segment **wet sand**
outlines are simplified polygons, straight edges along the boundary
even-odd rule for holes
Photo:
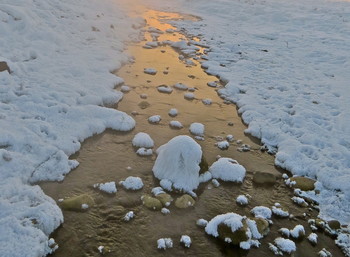
[[[105,256],[274,256],[268,248],[268,243],[280,236],[278,229],[282,227],[291,228],[300,223],[306,228],[306,235],[311,233],[306,220],[317,217],[317,211],[295,205],[290,199],[293,195],[292,191],[284,185],[281,173],[274,165],[274,157],[266,153],[260,151],[259,141],[244,134],[245,127],[233,104],[226,104],[217,94],[215,89],[207,86],[207,82],[218,81],[216,77],[207,75],[200,67],[200,63],[194,60],[195,66],[188,66],[179,59],[179,53],[169,46],[160,46],[153,49],[144,49],[145,41],[129,45],[127,52],[134,56],[136,62],[123,66],[116,74],[124,79],[131,91],[125,94],[123,99],[116,108],[129,114],[135,112],[136,127],[133,131],[126,133],[108,131],[87,140],[82,144],[81,150],[72,157],[80,162],[80,166],[69,174],[62,183],[49,182],[40,184],[45,192],[55,200],[86,193],[92,196],[96,204],[86,212],[78,212],[64,211],[65,223],[52,235],[60,246],[53,256],[99,256],[98,246],[103,245],[108,251]],[[195,206],[187,209],[178,209],[172,204],[169,208],[171,213],[167,215],[149,210],[142,206],[140,198],[143,194],[150,194],[152,188],[160,185],[159,181],[153,177],[152,169],[156,156],[148,157],[137,156],[131,142],[137,132],[146,132],[154,139],[156,148],[167,142],[176,135],[190,135],[188,128],[193,121],[205,124],[205,141],[198,141],[209,164],[213,163],[218,155],[235,159],[247,169],[247,175],[243,184],[223,183],[217,188],[210,183],[202,184],[198,190]],[[233,212],[250,217],[250,211],[253,207],[261,205],[270,207],[277,202],[290,211],[297,219],[286,219],[272,218],[274,224],[270,227],[271,231],[261,242],[260,248],[243,251],[206,235],[203,228],[196,226],[196,219],[203,218],[209,220],[218,214]],[[143,189],[135,192],[127,191],[118,185],[118,192],[114,195],[107,195],[93,188],[94,183],[124,180],[128,175],[141,177],[145,185]],[[317,256],[317,252],[326,247],[335,256],[343,256],[331,238],[321,233],[317,233],[319,244],[314,247],[305,239],[297,243],[297,251],[293,256]],[[163,31],[175,28],[166,23],[166,19],[184,19],[180,14],[158,12],[150,10],[143,13],[148,26],[155,27]],[[170,86],[180,82],[196,89],[194,93],[196,98],[190,101],[184,98],[184,91],[174,89],[171,95],[157,92],[157,86],[164,84]],[[228,150],[221,150],[215,145],[217,137],[225,137],[229,134],[251,146],[252,150],[248,152],[239,152],[237,141],[231,142]],[[277,179],[274,185],[258,185],[253,183],[253,172],[272,173]],[[157,249],[156,240],[163,237],[171,237],[174,241],[174,247],[165,251]],[[176,32],[160,34],[158,41],[168,40],[177,41],[186,36]],[[248,194],[252,197],[247,207],[240,207],[234,202],[238,194]],[[192,248],[186,249],[179,244],[180,236],[186,234],[192,238]],[[147,117],[160,114],[162,119],[159,125],[150,124]],[[178,120],[185,126],[181,129],[173,129],[168,126],[170,120]],[[136,215],[135,219],[127,223],[122,218],[131,209]],[[158,70],[156,75],[144,74],[143,69],[152,67]],[[179,110],[178,116],[173,118],[167,114],[172,107]],[[210,105],[204,105],[201,100],[209,97],[214,102]],[[144,109],[138,105],[146,100],[150,105]],[[145,36],[147,41],[151,41],[151,36],[146,31]],[[174,193],[170,193],[174,199],[181,195]],[[147,99],[141,99],[140,94],[147,94]],[[229,126],[229,121],[235,125]]]

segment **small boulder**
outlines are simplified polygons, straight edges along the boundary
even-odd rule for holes
[[[184,194],[184,195],[176,199],[175,204],[176,207],[182,209],[187,208],[194,205],[195,204],[195,200],[189,195],[188,194]]]
[[[327,222],[329,227],[333,230],[336,230],[341,228],[341,225],[339,221],[335,220],[331,220]]]
[[[156,198],[161,202],[163,206],[168,207],[171,203],[173,200],[173,199],[169,194],[165,193],[161,193],[157,195],[156,194]]]
[[[259,218],[254,218],[252,219],[256,222],[257,228],[259,232],[262,236],[266,236],[270,231],[269,227],[269,223],[266,219],[258,217]]]
[[[243,226],[232,233],[232,228],[223,223],[220,223],[218,227],[219,238],[224,241],[228,242],[234,245],[238,245],[242,242],[247,241],[249,238],[247,234],[248,230],[248,227],[246,223],[243,223]]]
[[[262,172],[255,172],[253,176],[253,182],[257,184],[264,185],[271,185],[275,184],[276,180],[276,176],[274,174]]]
[[[152,197],[148,195],[145,195],[141,197],[142,202],[145,207],[151,210],[161,210],[163,206],[162,205],[161,201],[156,198]]]
[[[289,179],[291,180],[289,181],[295,181],[295,185],[293,182],[293,187],[301,189],[303,191],[308,191],[313,190],[315,189],[315,185],[314,185],[316,181],[310,178],[304,177],[293,177]]]
[[[60,207],[64,210],[75,211],[84,211],[87,209],[86,206],[90,207],[94,205],[94,201],[92,197],[86,194],[82,194],[84,195],[80,195],[69,198],[64,200],[60,203]]]

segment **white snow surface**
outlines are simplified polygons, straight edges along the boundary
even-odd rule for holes
[[[120,181],[120,183],[125,189],[132,190],[138,190],[142,189],[144,185],[141,178],[132,176],[130,176],[126,178],[125,181]]]
[[[317,178],[320,191],[318,198],[320,205],[320,217],[326,219],[336,219],[345,224],[350,223],[350,161],[350,92],[348,88],[350,64],[350,5],[349,1],[314,0],[278,1],[274,0],[260,1],[220,0],[216,1],[206,0],[197,1],[176,0],[157,2],[157,6],[164,5],[172,10],[195,14],[202,18],[199,22],[177,21],[178,28],[184,28],[192,35],[201,35],[202,42],[211,47],[205,57],[209,60],[203,63],[208,73],[219,76],[221,80],[228,83],[218,92],[225,98],[236,103],[245,123],[250,124],[246,132],[259,138],[272,151],[277,151],[275,164],[295,174]]]
[[[139,38],[139,32],[132,28],[141,25],[140,20],[128,18],[120,5],[111,0],[94,1],[90,0],[83,1],[77,0],[66,1],[54,0],[50,1],[40,0],[32,1],[2,0],[0,4],[0,31],[2,35],[0,45],[0,61],[6,61],[12,73],[0,72],[0,210],[0,256],[44,256],[52,251],[48,246],[48,235],[56,229],[63,220],[62,213],[53,200],[46,196],[39,187],[30,185],[41,180],[63,180],[66,174],[78,165],[77,161],[67,158],[72,154],[79,150],[83,140],[108,128],[126,131],[134,127],[135,121],[125,113],[106,107],[118,102],[122,97],[122,93],[113,89],[124,81],[109,72],[118,68],[127,61],[128,57],[122,53],[124,46],[123,41]],[[33,224],[34,218],[38,224]]]
[[[220,158],[220,159],[213,163],[209,168],[209,172],[211,173],[213,178],[220,179],[224,181],[239,182],[243,182],[245,175],[246,171],[244,167],[237,162],[237,161],[230,158]]]
[[[199,171],[200,169],[199,164],[201,160],[202,154],[201,146],[188,136],[182,135],[173,138],[167,143],[159,147],[157,150],[158,155],[152,170],[155,176],[156,177],[161,180],[168,179],[174,188],[190,192],[198,187],[199,183]]]
[[[150,136],[146,133],[142,132],[138,132],[134,137],[132,141],[133,146],[137,147],[152,148],[154,146],[154,142]]]

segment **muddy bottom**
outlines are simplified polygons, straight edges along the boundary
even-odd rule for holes
[[[63,211],[66,222],[52,235],[60,246],[53,256],[100,256],[98,246],[105,246],[104,255],[111,256],[274,256],[268,248],[268,244],[281,235],[277,231],[282,227],[290,229],[301,223],[305,228],[307,236],[311,233],[307,220],[318,215],[313,208],[303,208],[291,203],[292,191],[284,185],[280,170],[274,167],[274,157],[260,151],[259,141],[244,135],[245,126],[241,121],[234,105],[225,103],[218,97],[215,88],[207,86],[207,82],[218,81],[216,77],[207,75],[200,67],[200,63],[192,58],[194,65],[186,65],[186,59],[180,61],[178,52],[168,45],[159,46],[151,49],[144,48],[146,41],[129,46],[127,51],[135,58],[135,62],[124,66],[117,73],[131,89],[117,106],[118,109],[134,116],[137,128],[128,133],[109,131],[91,138],[84,142],[80,151],[72,157],[80,161],[80,166],[69,174],[62,183],[40,183],[45,193],[57,200],[83,194],[89,194],[96,203],[84,212]],[[247,169],[247,175],[243,184],[223,183],[215,188],[211,182],[202,184],[196,192],[198,197],[194,206],[187,209],[177,209],[172,203],[169,207],[170,213],[165,215],[158,211],[152,211],[145,208],[139,198],[144,194],[151,194],[152,188],[159,186],[159,181],[153,177],[152,169],[156,156],[141,157],[136,154],[131,142],[137,132],[147,132],[155,142],[156,148],[178,135],[189,135],[189,125],[195,121],[205,124],[205,141],[198,141],[209,164],[213,163],[218,155],[235,159]],[[206,235],[203,228],[197,226],[195,221],[201,218],[208,220],[219,214],[232,212],[251,217],[250,211],[253,207],[262,205],[270,207],[278,202],[297,218],[291,219],[272,218],[271,232],[261,240],[261,248],[244,251]],[[343,256],[332,239],[318,231],[318,244],[314,248],[306,239],[296,242],[297,249],[293,256],[315,256],[324,246],[335,256]],[[114,195],[108,195],[91,187],[96,183],[114,181],[118,183],[129,176],[137,176],[143,179],[144,189],[137,191],[128,191],[118,185],[118,192]],[[175,28],[165,22],[167,20],[184,18],[178,14],[148,11],[143,15],[147,21],[146,31],[151,25],[163,31]],[[194,89],[195,100],[188,100],[184,98],[185,91],[174,89],[171,94],[162,93],[157,90],[158,85],[166,85],[170,87],[180,82]],[[253,182],[253,172],[273,174],[277,178],[275,183],[258,185]],[[169,31],[159,35],[158,42],[165,40],[178,41],[186,37],[180,33]],[[220,137],[224,138],[231,133],[235,139],[226,150],[220,150],[215,144]],[[173,249],[157,250],[157,239],[171,237],[174,242]],[[236,204],[235,199],[239,194],[249,194],[252,198],[247,206],[241,207]],[[192,240],[192,246],[188,249],[179,244],[181,235],[189,235]],[[183,129],[172,129],[168,123],[173,120],[178,120],[183,124]],[[148,118],[153,115],[161,115],[161,122],[156,125],[148,122]],[[128,211],[134,211],[136,218],[126,223],[123,218]],[[251,151],[241,152],[237,150],[243,144],[251,145]],[[144,74],[144,68],[153,68],[157,70],[157,75]],[[172,107],[178,110],[177,117],[171,117],[167,114]],[[204,105],[202,99],[212,99],[212,105]],[[152,33],[146,32],[145,37],[148,42],[152,40]],[[171,193],[175,200],[181,194]],[[205,50],[200,48],[198,56]]]

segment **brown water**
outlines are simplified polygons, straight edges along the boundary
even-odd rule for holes
[[[307,213],[308,217],[316,217],[317,211],[294,205],[290,199],[294,195],[283,183],[280,171],[275,168],[272,156],[260,151],[259,141],[244,135],[245,126],[237,114],[235,105],[224,103],[217,95],[216,91],[205,84],[211,81],[217,81],[216,77],[207,75],[196,60],[196,66],[187,66],[179,60],[179,54],[167,45],[151,49],[143,49],[144,42],[129,45],[127,52],[135,57],[135,62],[120,69],[116,74],[125,79],[125,83],[132,88],[118,105],[118,109],[129,114],[135,111],[136,128],[128,133],[109,131],[91,138],[84,142],[80,151],[74,156],[80,163],[79,167],[70,173],[62,183],[41,183],[44,192],[56,199],[87,193],[95,199],[95,205],[86,212],[78,212],[64,211],[65,223],[52,235],[60,247],[53,256],[100,256],[97,247],[103,245],[111,251],[105,256],[267,256],[273,256],[267,245],[279,236],[277,230],[282,227],[291,228],[298,224],[304,225],[307,235],[311,232],[306,219],[302,218],[302,213]],[[153,138],[157,148],[177,135],[184,134],[189,135],[188,128],[193,121],[205,124],[205,141],[198,141],[209,164],[215,161],[217,155],[233,158],[246,167],[247,175],[243,184],[223,183],[216,189],[211,183],[203,184],[197,191],[198,196],[195,206],[185,210],[170,206],[171,213],[166,215],[143,208],[140,198],[143,194],[150,193],[152,188],[159,185],[159,181],[153,177],[152,170],[155,157],[138,157],[130,142],[137,132],[146,132]],[[196,226],[196,219],[203,218],[209,220],[218,214],[233,212],[250,217],[249,211],[255,206],[262,205],[270,207],[277,201],[298,218],[294,220],[273,218],[274,223],[268,236],[261,240],[261,247],[247,252],[227,245],[206,235],[203,229]],[[93,189],[92,185],[96,183],[123,180],[129,176],[140,176],[145,185],[142,190],[134,192],[127,191],[118,185],[118,192],[111,196]],[[343,256],[332,239],[319,232],[318,246],[313,247],[305,240],[297,243],[298,249],[294,256],[317,256],[317,252],[325,247],[332,252],[334,256]],[[156,27],[163,31],[173,27],[165,22],[164,19],[184,19],[180,14],[151,11],[143,13],[148,26]],[[222,151],[215,146],[217,136],[224,136],[231,134],[253,148],[250,152],[237,152],[238,145],[236,141],[231,144],[228,150]],[[195,88],[196,99],[191,101],[184,99],[184,91],[175,90],[170,94],[159,93],[156,87],[162,84],[171,86],[179,82]],[[252,181],[254,171],[274,174],[278,179],[274,185],[257,186]],[[157,249],[156,240],[163,237],[171,237],[174,241],[174,247],[165,251]],[[234,201],[239,194],[250,194],[252,198],[248,206],[239,208]],[[158,40],[170,40],[177,41],[185,36],[177,32],[161,34]],[[180,237],[185,234],[192,238],[192,248],[186,249],[179,244]],[[184,126],[183,130],[171,129],[168,124],[172,120],[179,120]],[[156,114],[162,117],[160,124],[154,125],[148,122],[148,117]],[[131,210],[136,214],[136,218],[127,223],[123,221],[124,215]],[[146,75],[142,69],[150,67],[157,69],[157,75]],[[177,108],[180,114],[174,118],[167,115],[170,108]],[[205,98],[213,99],[213,104],[207,106],[200,101]],[[143,101],[147,101],[150,107],[143,109],[138,106]],[[147,99],[141,99],[140,94],[148,94]],[[145,37],[150,41],[150,35],[146,32]],[[194,21],[197,17],[186,16]],[[234,126],[229,126],[227,122],[233,122]],[[173,198],[180,196],[172,193]]]

